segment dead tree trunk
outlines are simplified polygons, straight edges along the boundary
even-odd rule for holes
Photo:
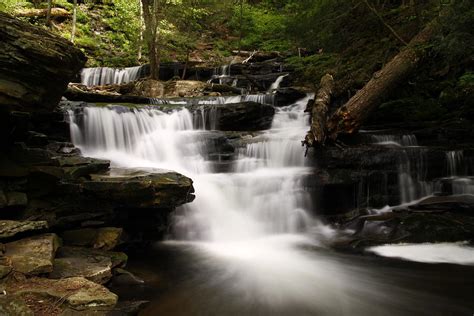
[[[327,128],[328,138],[334,140],[341,134],[351,134],[357,131],[371,112],[380,105],[393,89],[405,80],[416,68],[424,54],[426,45],[432,38],[437,26],[437,21],[434,21],[429,24],[417,35],[411,40],[409,44],[405,47],[385,66],[378,72],[374,74],[371,80],[360,90],[344,105],[335,112],[327,122]]]
[[[316,94],[314,102],[310,111],[311,113],[311,126],[310,130],[307,134],[303,143],[306,147],[318,147],[324,144],[326,139],[326,128],[327,114],[334,88],[334,78],[329,74],[327,74],[322,77],[320,84],[320,88]]]
[[[24,9],[15,11],[14,14],[15,17],[47,17],[49,11],[49,19],[56,18],[66,18],[70,16],[71,14],[66,10],[62,8],[51,8],[51,10],[45,9]]]

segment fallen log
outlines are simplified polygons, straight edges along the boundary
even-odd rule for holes
[[[307,148],[312,147],[318,147],[324,145],[326,138],[326,128],[327,114],[334,88],[334,80],[332,75],[327,74],[322,77],[320,84],[320,88],[317,93],[311,109],[307,108],[307,111],[311,112],[311,127],[307,134],[303,143]]]
[[[48,12],[47,11],[49,10],[45,9],[22,9],[14,12],[14,16],[17,17],[46,17]],[[71,13],[66,10],[67,9],[59,8],[52,8],[51,11],[51,18],[56,18],[60,17],[64,18],[72,16],[71,15]]]
[[[436,31],[438,23],[436,19],[430,23],[419,33],[387,64],[378,72],[374,74],[370,81],[360,90],[344,105],[335,112],[330,118],[327,123],[327,137],[334,141],[340,134],[352,134],[358,131],[371,112],[378,107],[394,88],[406,80],[410,74],[414,71],[422,59],[425,53],[427,45],[433,37]]]

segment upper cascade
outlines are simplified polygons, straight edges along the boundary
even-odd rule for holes
[[[81,74],[81,83],[87,86],[92,86],[114,84],[122,84],[137,80],[145,75],[144,66],[133,66],[135,67],[117,68],[104,67],[90,68],[86,68],[82,69]]]

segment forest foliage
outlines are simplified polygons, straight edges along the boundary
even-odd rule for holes
[[[288,57],[288,62],[295,68],[302,83],[317,83],[322,75],[327,72],[333,73],[339,82],[339,94],[359,88],[404,46],[402,41],[408,41],[427,23],[447,10],[454,11],[441,18],[442,31],[431,51],[430,56],[438,71],[449,68],[448,72],[454,76],[449,79],[451,85],[469,84],[472,72],[474,8],[472,0],[247,0],[156,0],[161,7],[159,25],[161,61],[184,61],[189,58],[217,64],[221,63],[237,49],[248,50],[280,51]],[[89,58],[89,66],[114,66],[121,67],[147,63],[146,44],[143,38],[144,24],[141,18],[140,0],[81,0],[78,6],[76,45],[83,49]],[[47,0],[2,0],[0,9],[14,13],[21,8],[46,7]],[[54,24],[52,30],[70,39],[71,18]],[[72,0],[53,0],[53,6],[72,10]],[[39,18],[27,20],[40,25],[44,22]]]

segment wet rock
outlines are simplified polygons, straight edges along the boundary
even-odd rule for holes
[[[59,280],[34,277],[20,282],[10,282],[7,286],[7,292],[19,295],[35,294],[47,297],[51,297],[59,302],[63,302],[68,307],[78,310],[110,309],[114,307],[117,302],[118,297],[103,286],[81,277],[73,277]]]
[[[160,173],[152,173],[141,170],[116,170],[107,175],[92,175],[90,181],[85,181],[82,185],[84,192],[91,196],[113,202],[117,207],[130,207],[141,208],[145,207],[158,208],[175,207],[184,203],[191,202],[194,198],[193,191],[192,180],[178,173],[174,172],[163,171]]]
[[[114,310],[110,312],[109,316],[128,316],[139,315],[139,312],[144,309],[149,302],[150,301],[121,301],[115,306]]]
[[[62,236],[64,244],[68,245],[81,246],[89,246],[95,249],[110,250],[114,248],[119,244],[121,236],[123,231],[122,228],[108,227],[102,228],[87,228],[68,231],[63,232],[61,236]]]
[[[51,109],[57,105],[68,83],[82,67],[86,60],[85,55],[68,41],[43,29],[21,21],[3,12],[0,15],[0,38],[4,39],[0,42],[0,82],[0,104],[11,109],[19,109],[36,111],[40,110]]]
[[[110,163],[109,161],[105,160],[90,158],[79,156],[60,156],[54,158],[53,161],[59,165],[64,171],[64,175],[66,179],[75,179],[95,173],[105,172],[109,169]]]
[[[25,193],[21,192],[8,192],[6,193],[7,201],[7,206],[17,207],[18,206],[26,206],[28,203],[27,195]]]
[[[203,111],[207,120],[206,125],[212,126],[214,123],[217,130],[226,131],[255,131],[269,129],[271,125],[275,111],[273,106],[254,102],[242,102],[240,103],[223,104],[213,105],[202,105],[191,107],[192,112]],[[217,121],[213,123],[209,121],[212,116]]]
[[[5,238],[9,238],[21,233],[47,229],[48,225],[46,221],[20,221],[4,220],[0,220],[0,239]]]
[[[140,285],[145,283],[145,281],[139,278],[130,272],[121,268],[117,268],[115,269],[114,270],[114,278],[113,276],[112,284],[116,286],[133,285]]]
[[[286,106],[294,103],[300,99],[304,98],[307,94],[303,92],[294,88],[281,88],[276,91],[275,96],[275,106]]]
[[[438,210],[456,212],[470,212],[474,217],[474,195],[464,195],[440,196],[429,197],[413,205],[408,207],[412,210]]]
[[[474,241],[474,217],[460,212],[449,212],[415,211],[400,211],[371,216],[362,216],[343,226],[343,228],[353,227],[357,230],[352,237],[354,242],[354,247],[362,247],[390,243],[407,242],[411,243],[438,242],[451,242],[467,240]]]
[[[19,297],[9,295],[5,296],[0,295],[0,315],[7,316],[33,316],[34,314],[28,306],[24,300]]]
[[[54,234],[45,234],[27,238],[5,244],[5,250],[6,248],[5,256],[11,260],[14,271],[20,272],[24,274],[31,275],[53,272],[53,262],[54,256],[59,244],[58,237]]]

